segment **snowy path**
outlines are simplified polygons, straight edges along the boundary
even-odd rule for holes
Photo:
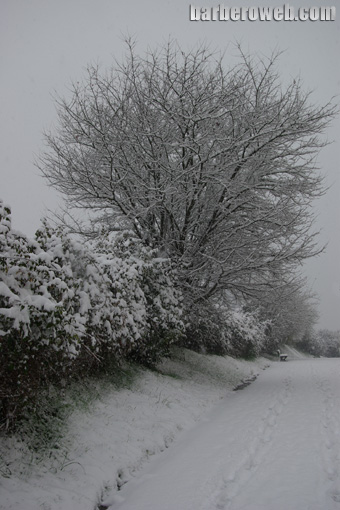
[[[208,418],[186,433],[170,448],[153,461],[120,491],[122,499],[111,507],[115,510],[309,510],[331,510],[340,508],[340,360],[324,359],[306,359],[273,364],[253,384],[221,401]]]

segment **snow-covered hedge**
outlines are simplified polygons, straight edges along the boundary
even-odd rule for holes
[[[10,420],[23,410],[27,404],[31,405],[41,389],[51,383],[66,384],[70,377],[105,367],[109,362],[123,357],[147,364],[153,364],[168,351],[170,345],[181,337],[184,346],[212,353],[251,357],[258,355],[264,343],[267,324],[259,320],[256,314],[242,310],[230,310],[223,306],[208,304],[187,311],[183,320],[181,294],[174,285],[175,273],[169,260],[157,257],[155,252],[145,246],[128,231],[114,236],[103,233],[91,242],[68,234],[61,228],[53,228],[45,220],[33,240],[12,229],[10,208],[0,201],[0,417]]]
[[[69,376],[82,370],[104,365],[108,359],[131,356],[144,362],[152,362],[160,356],[182,329],[180,297],[172,282],[168,261],[156,258],[154,253],[140,245],[128,232],[114,239],[103,236],[91,244],[82,242],[67,234],[61,229],[52,228],[44,221],[34,241],[11,228],[11,209],[0,201],[0,398],[2,405],[0,412],[7,420],[36,395],[41,387],[52,381],[57,382],[67,381]]]
[[[135,238],[133,233],[126,231],[110,239],[110,235],[102,236],[92,243],[93,250],[97,257],[97,263],[104,270],[109,288],[112,301],[112,315],[110,323],[113,328],[120,332],[117,338],[120,349],[134,359],[140,362],[152,363],[167,350],[169,346],[183,331],[181,300],[181,294],[175,287],[173,283],[174,272],[171,268],[169,260],[156,257],[155,252],[144,246]]]
[[[240,309],[237,310],[230,311],[225,314],[225,333],[231,352],[237,356],[248,358],[255,357],[259,355],[266,341],[266,332],[268,325],[268,321],[261,321],[256,313]]]
[[[207,305],[196,311],[196,321],[194,314],[190,317],[188,327],[186,332],[187,346],[195,349],[201,351],[214,354],[229,354],[238,357],[250,358],[258,356],[265,345],[268,322],[260,319],[256,312],[245,311],[242,307],[235,309],[230,309],[224,306],[211,305]]]

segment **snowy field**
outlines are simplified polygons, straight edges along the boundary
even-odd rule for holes
[[[22,510],[94,510],[100,500],[102,509],[121,510],[340,510],[340,359],[306,359],[291,349],[288,361],[283,363],[261,360],[251,363],[229,358],[205,357],[186,351],[185,360],[167,361],[161,367],[165,375],[147,371],[138,381],[133,389],[108,394],[89,414],[73,415],[69,437],[68,463],[54,472],[47,466],[32,466],[25,476],[3,479],[1,490],[1,508]],[[243,379],[249,379],[258,374],[257,379],[241,391],[230,391]]]

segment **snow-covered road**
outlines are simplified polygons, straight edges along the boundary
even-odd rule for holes
[[[170,448],[155,459],[120,491],[121,501],[113,504],[113,510],[329,510],[340,509],[340,359],[305,359],[272,364],[253,384],[221,401],[208,416],[193,429],[184,433]]]

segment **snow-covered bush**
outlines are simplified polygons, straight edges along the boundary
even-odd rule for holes
[[[186,335],[186,346],[204,352],[216,354],[231,354],[239,357],[250,358],[257,356],[261,351],[266,339],[266,331],[268,323],[259,319],[257,314],[241,309],[229,309],[224,306],[207,306],[201,307],[200,311],[188,317],[188,323]]]
[[[181,300],[181,295],[174,285],[175,276],[168,260],[156,257],[156,252],[142,245],[132,232],[126,231],[112,238],[108,235],[102,236],[93,243],[94,250],[98,257],[101,267],[104,268],[109,280],[114,301],[115,319],[121,332],[119,340],[121,347],[130,357],[136,361],[148,364],[153,363],[161,356],[166,354],[170,345],[183,331]]]
[[[186,332],[182,344],[186,347],[199,352],[222,355],[227,353],[230,349],[229,343],[224,330],[224,323],[221,315],[213,305],[209,303],[206,303],[192,308],[186,316]]]
[[[64,232],[61,228],[53,229],[45,221],[36,234],[36,240],[47,255],[52,266],[58,268],[58,279],[53,281],[54,285],[50,290],[55,300],[61,302],[65,315],[65,324],[67,331],[76,341],[69,350],[70,357],[77,358],[89,355],[92,362],[101,360],[95,355],[101,351],[101,346],[105,343],[110,352],[117,352],[118,346],[112,336],[112,329],[108,321],[112,312],[111,291],[104,271],[99,265],[95,255],[85,244]]]
[[[40,388],[50,382],[65,383],[67,378],[83,371],[102,367],[110,360],[128,356],[138,361],[152,363],[165,353],[171,343],[182,331],[180,296],[171,279],[172,273],[167,261],[156,257],[152,251],[144,247],[127,232],[113,240],[104,235],[91,243],[86,243],[68,234],[60,228],[53,228],[44,221],[34,241],[11,228],[10,208],[0,201],[0,344],[0,397],[2,409],[0,413],[8,420],[11,414],[17,414],[38,392]]]
[[[240,309],[227,312],[224,317],[225,323],[225,332],[230,348],[230,352],[236,355],[247,359],[255,357],[259,355],[266,339],[266,331],[268,324],[266,321],[261,321],[256,313],[241,309]]]
[[[63,257],[56,258],[52,252],[44,251],[37,241],[33,241],[11,228],[10,208],[0,202],[0,249],[1,253],[0,278],[0,360],[1,366],[0,377],[2,412],[8,420],[12,414],[17,414],[39,389],[43,385],[50,381],[60,381],[66,373],[72,360],[76,356],[79,344],[79,339],[84,332],[84,326],[68,311],[67,302],[72,300],[74,292],[72,275],[60,262]],[[61,256],[61,247],[57,246],[58,252]]]

